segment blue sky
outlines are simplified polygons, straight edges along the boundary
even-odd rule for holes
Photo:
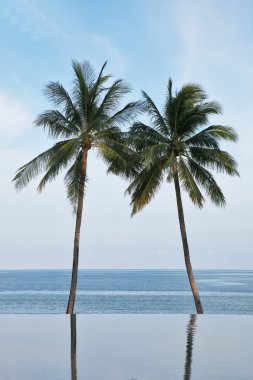
[[[241,179],[217,176],[227,198],[227,208],[220,210],[208,203],[202,211],[197,210],[184,196],[184,202],[192,261],[195,268],[253,268],[253,245],[251,237],[251,219],[253,184],[252,174],[253,100],[253,28],[252,23],[253,5],[251,1],[183,0],[179,1],[131,0],[126,1],[6,0],[1,3],[0,18],[1,51],[0,70],[0,103],[1,209],[0,219],[2,235],[0,246],[0,268],[71,268],[74,218],[66,199],[61,177],[47,188],[43,194],[36,194],[36,181],[24,192],[17,194],[10,182],[16,169],[52,144],[42,132],[32,127],[32,121],[38,113],[50,107],[41,91],[46,82],[59,80],[66,88],[70,88],[72,79],[71,59],[88,59],[98,70],[104,61],[108,59],[108,71],[118,78],[124,78],[134,88],[130,99],[139,99],[141,89],[148,92],[161,108],[168,78],[172,77],[175,89],[187,82],[196,82],[201,84],[212,98],[220,102],[223,108],[223,115],[211,121],[233,126],[239,134],[239,144],[225,146],[238,160]],[[106,175],[104,165],[93,155],[89,163],[89,184],[82,230],[80,267],[85,268],[184,268],[173,188],[165,183],[153,202],[141,213],[134,218],[130,219],[129,199],[123,195],[126,184],[118,178]]]

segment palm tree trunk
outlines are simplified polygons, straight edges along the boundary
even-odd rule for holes
[[[66,314],[73,314],[75,301],[76,292],[77,284],[78,269],[79,251],[80,233],[82,217],[83,206],[84,194],[84,187],[87,164],[88,148],[83,147],[82,158],[83,183],[81,185],[81,189],[78,201],[76,217],[75,235],[74,240],[73,260],[72,273],[71,285],[68,303]]]
[[[174,171],[174,180],[177,203],[179,221],[182,240],[183,246],[185,263],[190,284],[194,299],[197,313],[199,314],[203,314],[203,310],[198,291],[193,272],[190,259],[190,256],[188,244],[185,224],[184,217],[182,201],[181,196],[181,192],[180,188],[177,168],[175,168]]]

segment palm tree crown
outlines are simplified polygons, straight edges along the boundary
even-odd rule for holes
[[[108,172],[117,173],[117,168],[125,169],[127,176],[127,170],[131,171],[127,162],[126,150],[122,149],[123,135],[120,128],[126,123],[134,119],[142,107],[142,101],[128,103],[123,109],[118,109],[123,96],[131,91],[128,85],[122,80],[116,80],[109,86],[105,85],[112,76],[104,74],[106,61],[97,77],[88,60],[81,63],[72,61],[75,77],[71,94],[58,82],[50,82],[45,88],[44,92],[55,108],[41,113],[35,121],[35,126],[44,128],[48,133],[49,137],[62,140],[53,145],[53,147],[42,153],[19,169],[14,179],[15,186],[18,190],[24,187],[41,172],[46,172],[38,185],[38,191],[42,191],[46,184],[55,178],[62,169],[68,168],[64,179],[67,190],[67,196],[76,210],[78,198],[83,191],[82,183],[87,181],[87,174],[81,170],[82,150],[96,148],[98,153],[108,165]]]
[[[214,169],[218,172],[224,172],[230,175],[238,175],[237,164],[230,154],[220,149],[219,144],[221,140],[236,141],[237,137],[235,132],[231,127],[219,125],[213,125],[206,127],[209,115],[221,114],[221,106],[216,101],[207,101],[207,95],[199,85],[193,84],[186,84],[173,97],[172,90],[172,81],[169,79],[167,96],[163,110],[161,113],[151,98],[144,91],[143,93],[146,103],[146,109],[152,121],[152,127],[137,121],[131,128],[129,142],[136,152],[139,152],[142,164],[134,180],[126,191],[131,194],[132,214],[134,214],[143,208],[152,199],[164,178],[169,182],[173,180],[176,170],[178,175],[181,186],[189,195],[193,203],[201,208],[204,202],[203,190],[213,203],[219,206],[225,205],[225,197],[210,171]]]

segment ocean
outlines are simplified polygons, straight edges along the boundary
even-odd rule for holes
[[[105,314],[154,314],[185,313],[190,314],[196,312],[187,276],[185,270],[80,270],[79,275],[75,309],[76,313],[94,314],[98,313]],[[0,313],[5,314],[58,314],[65,313],[68,297],[70,282],[71,271],[67,270],[0,270]],[[253,314],[253,271],[241,270],[196,270],[195,275],[205,314]]]

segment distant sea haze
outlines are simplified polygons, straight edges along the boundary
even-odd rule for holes
[[[193,299],[185,270],[79,270],[78,286],[75,309],[75,313],[120,313],[124,314],[139,313],[159,314],[174,313],[194,313],[195,309]],[[50,314],[65,313],[70,283],[71,272],[67,270],[1,270],[0,275],[0,313],[11,314]],[[238,270],[196,270],[195,274],[205,313],[214,314],[253,314],[253,271]]]

